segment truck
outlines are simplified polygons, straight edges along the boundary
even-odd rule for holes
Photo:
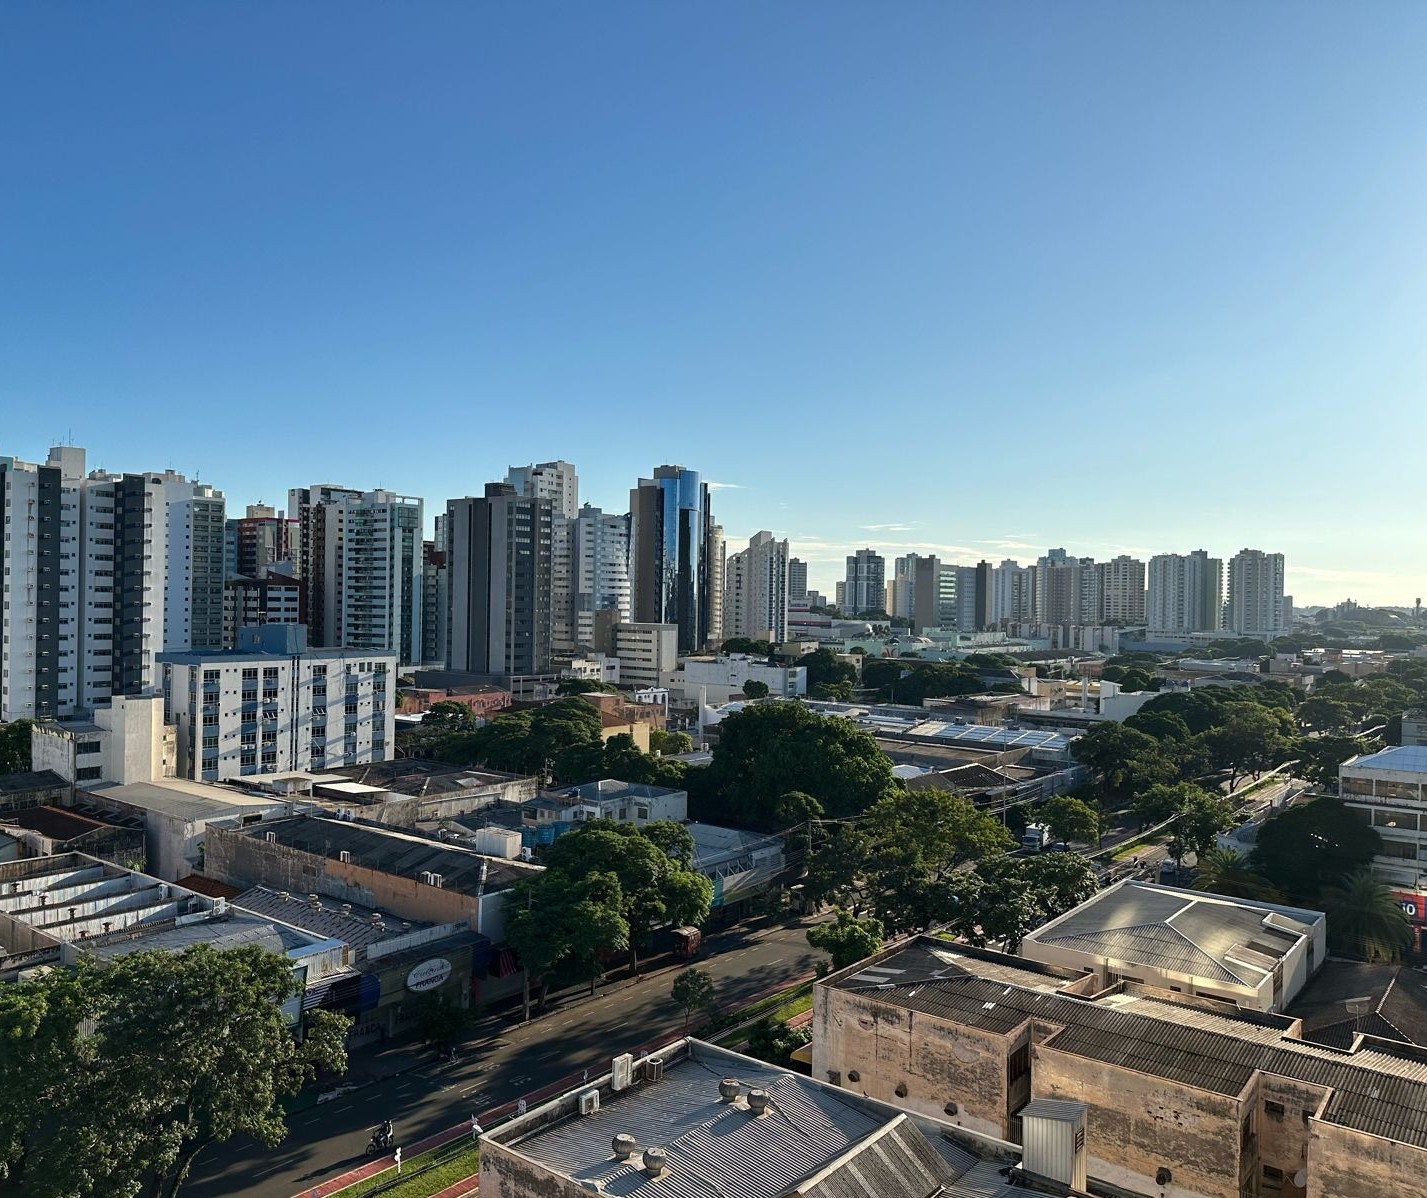
[[[702,937],[700,929],[689,926],[673,929],[674,955],[679,958],[688,959],[695,957],[700,950]]]
[[[1049,840],[1049,830],[1045,825],[1031,824],[1024,829],[1021,839],[1021,847],[1024,851],[1032,853],[1039,853],[1044,850]]]

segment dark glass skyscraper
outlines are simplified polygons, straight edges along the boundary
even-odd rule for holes
[[[682,654],[703,649],[710,633],[714,583],[718,571],[713,569],[714,539],[708,488],[698,473],[673,464],[657,467],[653,479],[641,479],[630,496],[633,548],[633,613],[635,622],[674,624],[679,628],[678,649]]]

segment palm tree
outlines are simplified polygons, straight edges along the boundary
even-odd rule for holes
[[[1410,920],[1388,887],[1374,877],[1368,869],[1361,869],[1349,875],[1328,896],[1329,940],[1335,950],[1370,961],[1396,962],[1414,943],[1414,934]]]
[[[1268,902],[1284,902],[1284,896],[1263,876],[1249,869],[1245,858],[1230,848],[1211,847],[1198,856],[1195,872],[1195,884],[1199,889],[1226,896]]]

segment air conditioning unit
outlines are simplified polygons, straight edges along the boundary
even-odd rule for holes
[[[339,850],[339,862],[345,864],[351,862],[351,853],[347,850]]]
[[[649,1056],[644,1063],[644,1081],[649,1082],[656,1082],[662,1079],[664,1071],[664,1061],[662,1057],[656,1056]]]
[[[583,1116],[595,1114],[599,1109],[599,1090],[592,1089],[579,1094],[579,1113]]]
[[[617,1092],[627,1089],[632,1084],[633,1068],[633,1054],[626,1053],[614,1057],[612,1061],[611,1084],[612,1089]]]

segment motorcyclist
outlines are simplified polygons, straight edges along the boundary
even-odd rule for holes
[[[379,1129],[382,1145],[385,1149],[392,1146],[394,1134],[394,1127],[391,1119],[385,1119]]]

